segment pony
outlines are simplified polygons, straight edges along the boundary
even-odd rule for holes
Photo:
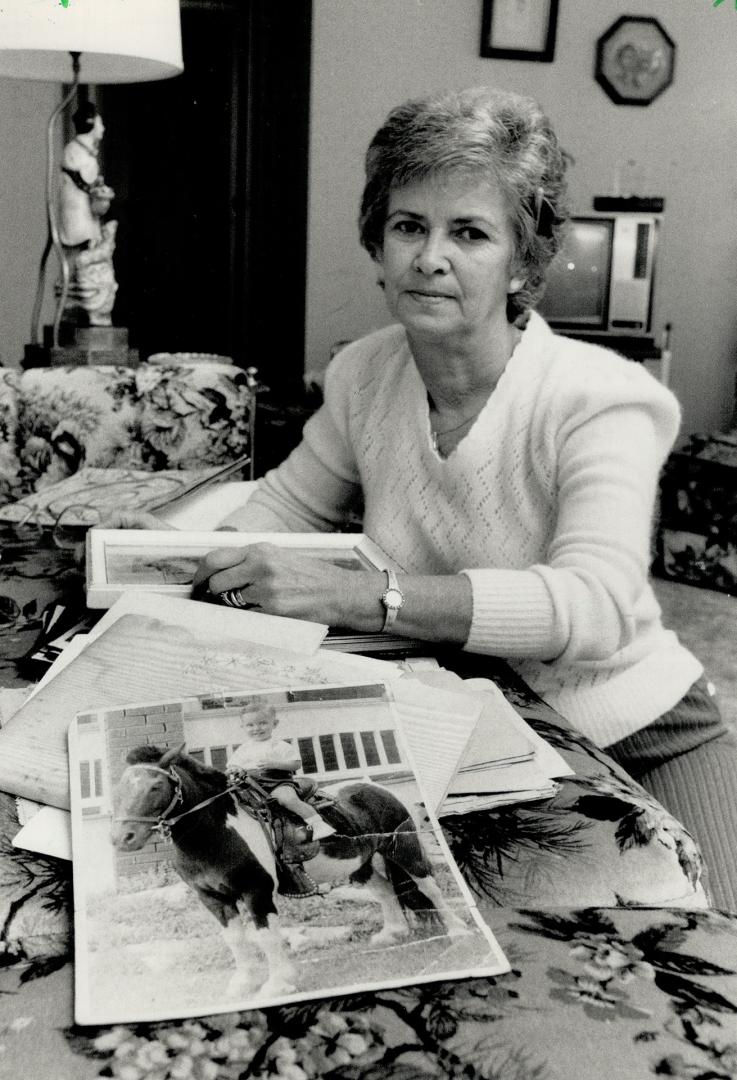
[[[259,992],[265,998],[295,993],[296,970],[279,923],[276,896],[277,875],[271,841],[258,819],[247,812],[223,772],[194,760],[182,747],[167,750],[143,745],[127,753],[127,765],[115,789],[111,841],[119,852],[139,851],[155,832],[172,840],[175,869],[219,923],[236,967],[228,987],[230,994]],[[412,933],[407,915],[439,921],[444,933],[456,937],[468,929],[443,897],[409,811],[393,793],[374,783],[346,781],[335,795],[335,806],[340,815],[340,832],[319,841],[319,853],[309,861],[310,875],[317,884],[344,882],[363,886],[381,906],[383,925],[371,938],[372,945],[388,945]],[[265,959],[267,974],[260,988],[254,982],[248,946],[255,946]]]

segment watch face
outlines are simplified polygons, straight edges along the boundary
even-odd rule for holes
[[[403,605],[404,597],[400,590],[392,588],[388,588],[385,592],[382,598],[385,607],[393,609],[398,609]]]

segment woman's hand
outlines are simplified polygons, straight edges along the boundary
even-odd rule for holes
[[[267,613],[367,631],[380,630],[383,623],[383,611],[380,601],[384,579],[381,573],[345,570],[324,559],[306,556],[290,549],[267,543],[253,543],[245,547],[216,549],[203,558],[194,576],[192,593],[196,596],[206,590],[216,596],[228,590],[238,589],[245,603]]]
[[[384,627],[385,613],[381,598],[386,586],[384,572],[343,569],[326,559],[307,556],[295,550],[268,543],[258,542],[235,548],[218,548],[203,558],[194,575],[193,597],[207,593],[212,600],[228,590],[238,590],[244,604],[274,615],[310,620],[363,633],[377,633]],[[406,599],[393,628],[395,633],[432,642],[464,644],[468,638],[472,616],[473,601],[470,582],[465,574],[413,576],[399,573],[397,582]]]

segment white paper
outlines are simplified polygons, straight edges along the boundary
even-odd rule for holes
[[[53,807],[36,805],[38,811],[33,814],[12,840],[14,846],[61,859],[72,860],[71,831],[70,812]]]
[[[230,514],[244,505],[258,485],[256,481],[227,481],[206,488],[192,494],[183,496],[171,505],[155,512],[157,518],[179,530],[210,530],[217,529],[222,521]]]
[[[494,697],[498,706],[500,697],[505,709],[505,714],[509,721],[513,725],[531,741],[535,749],[534,761],[543,774],[552,779],[573,775],[574,771],[560,754],[521,717],[506,700],[497,686],[488,679],[469,679],[464,682],[470,693],[474,691]]]
[[[230,608],[226,606],[142,592],[132,591],[120,597],[95,625],[88,636],[89,642],[98,637],[115,621],[126,614],[146,615],[177,626],[191,626],[194,619],[199,628],[216,636],[239,637],[247,641],[310,655],[320,646],[327,632],[328,626],[308,621],[281,617],[258,612]]]
[[[448,794],[498,794],[528,790],[549,789],[550,779],[535,761],[525,761],[490,768],[459,772],[453,779],[448,790]]]
[[[444,802],[439,815],[443,819],[450,816],[466,814],[492,810],[506,806],[548,799],[553,797],[557,792],[560,785],[553,781],[549,781],[545,787],[541,788],[492,794],[461,796],[449,796]]]
[[[31,691],[30,687],[21,687],[17,688],[0,688],[0,728],[13,716],[29,697]]]
[[[474,696],[427,687],[415,679],[405,678],[393,685],[395,706],[399,715],[431,808],[437,812],[459,765],[469,740],[476,726],[484,703]]]

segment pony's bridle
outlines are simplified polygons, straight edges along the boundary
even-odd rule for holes
[[[156,816],[140,816],[128,815],[121,817],[114,817],[113,821],[122,822],[126,821],[151,824],[153,832],[157,832],[163,840],[171,840],[171,828],[187,816],[204,808],[223,796],[232,792],[234,788],[229,786],[224,790],[175,816],[170,816],[175,807],[183,802],[182,780],[179,774],[174,770],[173,765],[165,769],[153,764],[139,762],[129,765],[129,769],[142,769],[163,775],[173,784],[174,790],[171,800],[166,808]]]

